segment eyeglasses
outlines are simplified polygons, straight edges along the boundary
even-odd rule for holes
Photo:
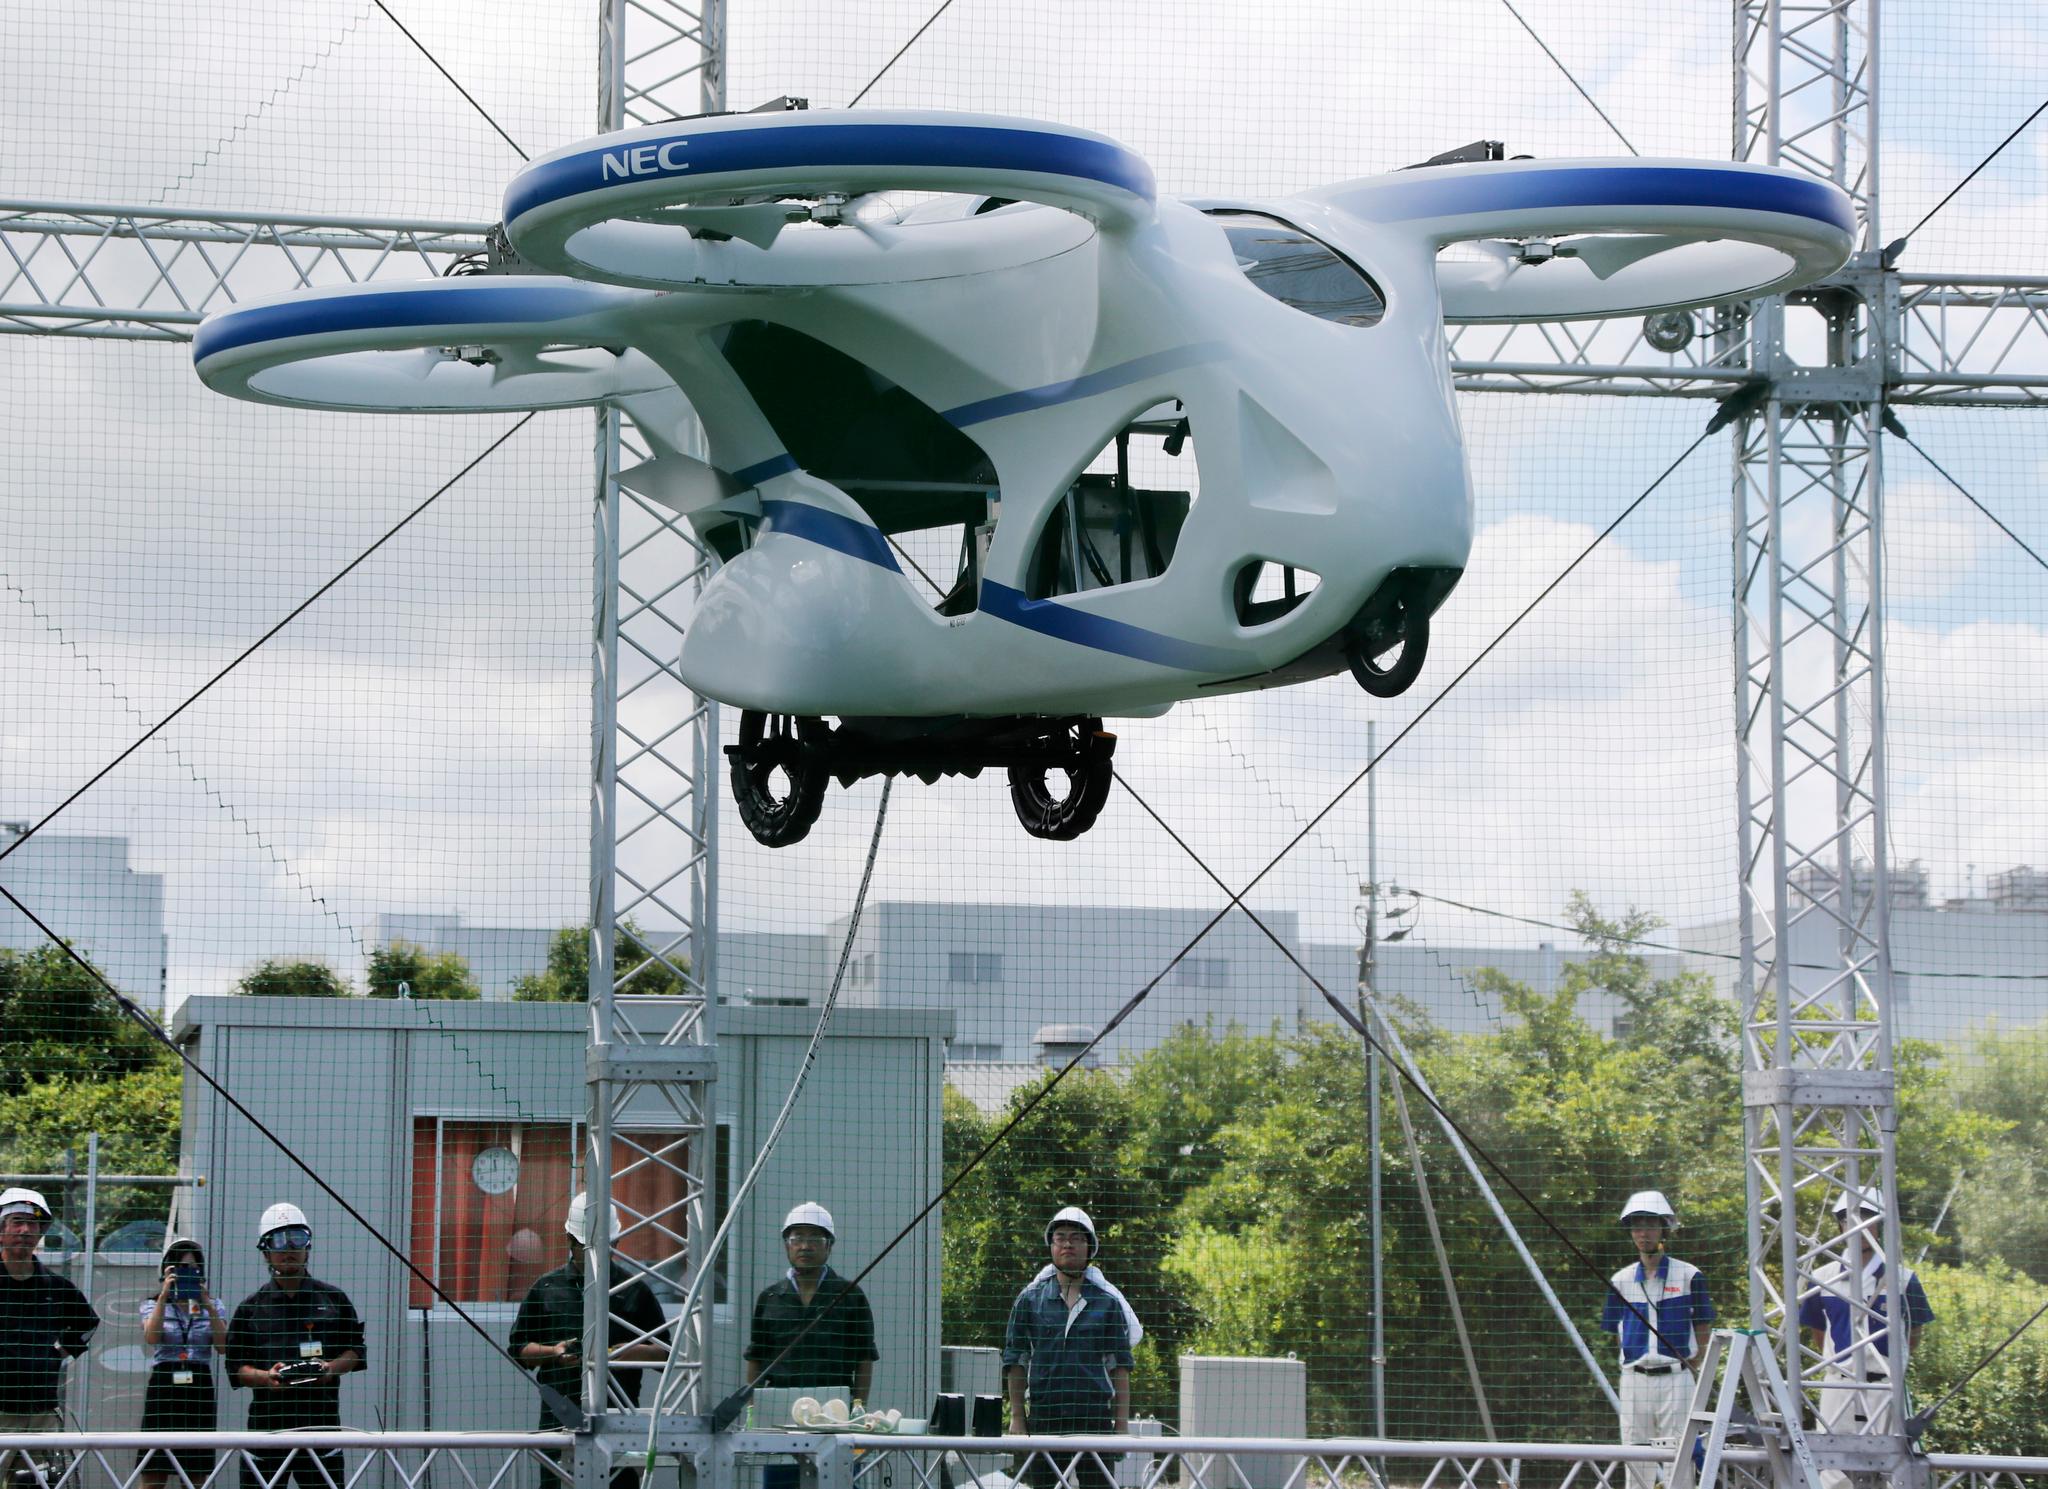
[[[264,1251],[297,1250],[309,1249],[312,1238],[311,1228],[303,1226],[286,1226],[268,1233],[259,1240],[259,1249]]]

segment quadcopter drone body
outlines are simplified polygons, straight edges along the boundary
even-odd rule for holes
[[[696,690],[744,710],[732,777],[743,819],[764,843],[795,842],[815,819],[828,777],[1007,769],[1018,815],[1037,836],[1074,837],[1094,821],[1110,783],[1105,716],[1159,713],[1182,700],[1351,672],[1377,696],[1402,692],[1421,668],[1431,616],[1461,576],[1471,543],[1471,492],[1446,353],[1444,324],[1632,314],[1778,292],[1832,272],[1848,255],[1854,219],[1840,191],[1792,172],[1708,162],[1518,161],[1414,169],[1268,201],[1160,199],[1144,161],[1103,136],[1028,121],[925,112],[713,116],[604,136],[536,160],[510,183],[503,226],[527,272],[307,292],[210,317],[194,342],[200,376],[229,394],[301,407],[476,412],[602,404],[633,417],[654,455],[619,480],[682,515],[723,564],[704,587],[681,649],[680,672]],[[872,215],[881,191],[942,193],[892,221]],[[1444,246],[1473,242],[1478,258],[1438,262]]]

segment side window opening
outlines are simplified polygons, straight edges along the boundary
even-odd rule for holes
[[[1069,488],[1048,517],[1026,570],[1026,595],[1033,600],[1089,591],[1160,577],[1169,568],[1181,531],[1199,494],[1199,473],[1189,420],[1178,400],[1167,400],[1142,414],[1109,442]]]
[[[725,329],[719,348],[797,465],[851,495],[895,548],[912,583],[923,589],[927,580],[941,614],[969,614],[978,604],[979,577],[1000,499],[994,463],[975,441],[906,389],[879,371],[813,337],[766,321],[741,321]],[[723,559],[730,559],[752,539],[751,525],[738,521],[713,530],[708,539]]]
[[[947,617],[970,614],[978,608],[980,583],[999,514],[1000,498],[992,489],[972,504],[963,503],[951,520],[930,526],[888,533],[888,539],[912,582],[932,599],[934,610]],[[849,487],[850,493],[861,499],[860,491]]]
[[[1240,269],[1258,289],[1287,305],[1323,320],[1361,328],[1378,324],[1385,314],[1385,300],[1377,285],[1365,273],[1329,245],[1280,220],[1257,213],[1220,209],[1208,214],[1219,219]]]
[[[1312,570],[1265,560],[1252,560],[1239,569],[1233,584],[1233,596],[1237,622],[1241,627],[1252,628],[1279,619],[1299,606],[1318,586],[1321,577]]]

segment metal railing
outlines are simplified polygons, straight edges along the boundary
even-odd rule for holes
[[[301,1489],[313,1481],[332,1489],[357,1489],[374,1484],[412,1489],[524,1489],[573,1481],[564,1459],[574,1440],[570,1433],[512,1432],[372,1432],[335,1429],[279,1432],[232,1432],[0,1433],[0,1481],[9,1489],[136,1489],[145,1453],[158,1453],[151,1470],[165,1474],[166,1489],[239,1489],[246,1463],[263,1484],[289,1489],[295,1476]],[[171,1456],[209,1451],[215,1454],[210,1468]],[[341,1451],[339,1472],[322,1454]]]

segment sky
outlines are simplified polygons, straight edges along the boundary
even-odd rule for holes
[[[1439,691],[1698,434],[1704,403],[1485,395],[1462,400],[1479,508],[1476,549],[1413,692],[1383,704],[1343,679],[1204,703],[1119,727],[1120,789],[1094,833],[1071,845],[1025,838],[998,779],[898,784],[885,824],[873,898],[1215,905],[1268,868],[1310,817],[1337,803],[1246,901],[1295,913],[1311,938],[1347,940],[1367,867],[1366,742],[1404,735],[1377,774],[1380,877],[1516,916],[1557,919],[1572,889],[1693,927],[1732,915],[1737,888],[1728,443],[1710,440],[1440,705]],[[50,828],[127,835],[135,868],[165,875],[173,996],[220,989],[265,956],[319,955],[354,974],[380,911],[452,911],[477,924],[566,925],[584,918],[589,810],[590,420],[566,413],[539,418]],[[224,401],[198,386],[183,348],[0,337],[8,455],[0,488],[0,821],[37,819],[507,429],[512,420],[296,414]],[[1482,136],[1538,156],[1612,155],[1626,148],[1498,0],[1432,6],[957,0],[867,95],[863,107],[946,107],[1050,118],[1109,132],[1149,158],[1167,192],[1284,192],[1400,166]],[[266,5],[106,3],[12,13],[0,59],[0,192],[5,198],[488,222],[520,156],[367,0]],[[2048,863],[2048,577],[1909,448],[1886,445],[1891,855],[1928,862],[1940,895],[2014,862]],[[1904,233],[2037,103],[2048,43],[2018,3],[1886,8],[1880,227]],[[1726,8],[1525,0],[1518,9],[1641,153],[1726,158],[1732,106]],[[595,120],[596,28],[588,2],[474,8],[416,1],[392,8],[529,156],[583,137]],[[931,13],[928,1],[730,0],[729,102],[798,93],[820,107],[847,103]],[[874,825],[879,783],[834,792],[810,840],[777,854],[756,847],[724,804],[719,914],[726,928],[819,930],[850,904]],[[1912,240],[1909,268],[2048,273],[2036,232],[2048,194],[2048,124],[2037,124]],[[1912,436],[2037,549],[2048,551],[2035,493],[2048,473],[2048,434],[2029,413],[1906,410]],[[1432,904],[1419,935],[1444,945],[1521,943],[1547,932]],[[1824,541],[1823,513],[1792,510],[1794,541]],[[1178,847],[1138,803],[1142,795],[1193,849]],[[665,878],[660,848],[637,871]]]

